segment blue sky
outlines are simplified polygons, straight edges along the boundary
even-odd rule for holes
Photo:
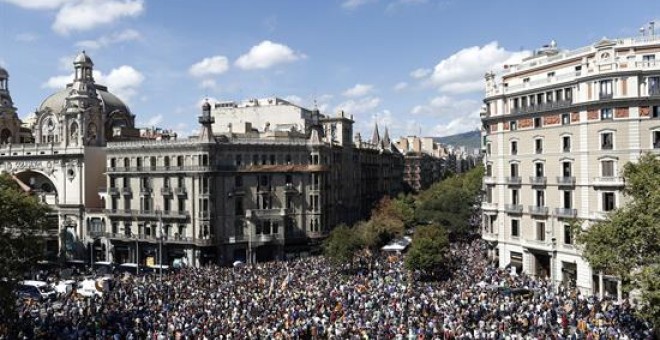
[[[33,112],[47,95],[62,87],[71,78],[73,57],[84,48],[94,61],[98,81],[127,102],[136,116],[139,125],[172,128],[186,136],[195,130],[200,101],[205,97],[220,100],[234,100],[278,96],[311,108],[315,100],[323,113],[332,114],[342,108],[356,118],[357,130],[368,136],[374,121],[389,127],[392,137],[415,134],[439,136],[476,129],[479,124],[478,112],[483,94],[483,72],[501,70],[503,64],[512,63],[553,39],[565,50],[590,44],[605,36],[612,38],[636,36],[640,26],[660,17],[660,1],[589,1],[483,0],[301,0],[297,1],[159,0],[0,0],[0,64],[10,72],[10,91],[22,118]]]

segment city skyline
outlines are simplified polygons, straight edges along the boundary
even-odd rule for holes
[[[0,5],[0,45],[7,46],[0,54],[0,65],[9,70],[11,95],[21,118],[26,118],[46,97],[71,81],[73,56],[85,49],[95,62],[96,80],[125,100],[137,118],[137,125],[171,128],[186,136],[194,132],[199,103],[204,98],[238,101],[255,97],[277,96],[307,107],[317,104],[325,115],[342,109],[356,117],[356,132],[369,133],[376,118],[381,127],[389,127],[392,137],[415,134],[440,136],[473,130],[481,125],[478,112],[484,93],[483,72],[501,70],[503,64],[514,63],[554,38],[561,49],[574,49],[594,42],[605,36],[612,38],[636,36],[640,26],[660,16],[660,4],[641,1],[612,10],[617,3],[611,1],[599,2],[598,8],[585,3],[573,3],[570,11],[561,6],[542,7],[542,2],[508,2],[506,7],[498,3],[421,0],[348,0],[309,4],[296,2],[206,3],[194,0],[173,9],[147,0],[43,0],[33,1],[1,0]],[[541,8],[545,16],[521,13],[526,8]],[[557,17],[561,15],[562,27],[557,26]]]

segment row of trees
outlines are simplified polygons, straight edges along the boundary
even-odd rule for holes
[[[334,229],[325,241],[325,254],[337,264],[353,263],[353,261],[360,258],[359,254],[372,254],[393,239],[401,237],[407,230],[415,231],[406,259],[407,267],[414,270],[422,270],[429,274],[435,273],[447,260],[446,255],[451,235],[470,233],[475,226],[471,224],[479,206],[481,182],[484,168],[478,167],[464,174],[449,177],[437,183],[418,195],[401,195],[393,199],[385,197],[373,209],[370,220],[358,222],[352,227],[342,225]]]

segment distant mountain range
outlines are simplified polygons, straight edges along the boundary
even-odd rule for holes
[[[467,132],[448,136],[438,137],[433,138],[435,142],[442,144],[451,145],[457,147],[463,146],[467,149],[479,149],[481,146],[480,138],[481,133],[477,130]]]

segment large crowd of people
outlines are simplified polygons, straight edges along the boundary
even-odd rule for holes
[[[452,261],[445,275],[438,280],[423,279],[417,274],[404,269],[401,256],[376,255],[353,271],[331,265],[322,257],[311,257],[293,261],[262,263],[237,268],[209,267],[184,269],[164,275],[116,275],[112,288],[101,296],[84,298],[72,292],[53,301],[18,301],[19,320],[16,330],[20,338],[71,339],[652,339],[651,325],[635,317],[629,303],[583,295],[577,290],[554,287],[548,279],[535,279],[489,265],[482,253],[481,240],[456,241],[451,246]]]

